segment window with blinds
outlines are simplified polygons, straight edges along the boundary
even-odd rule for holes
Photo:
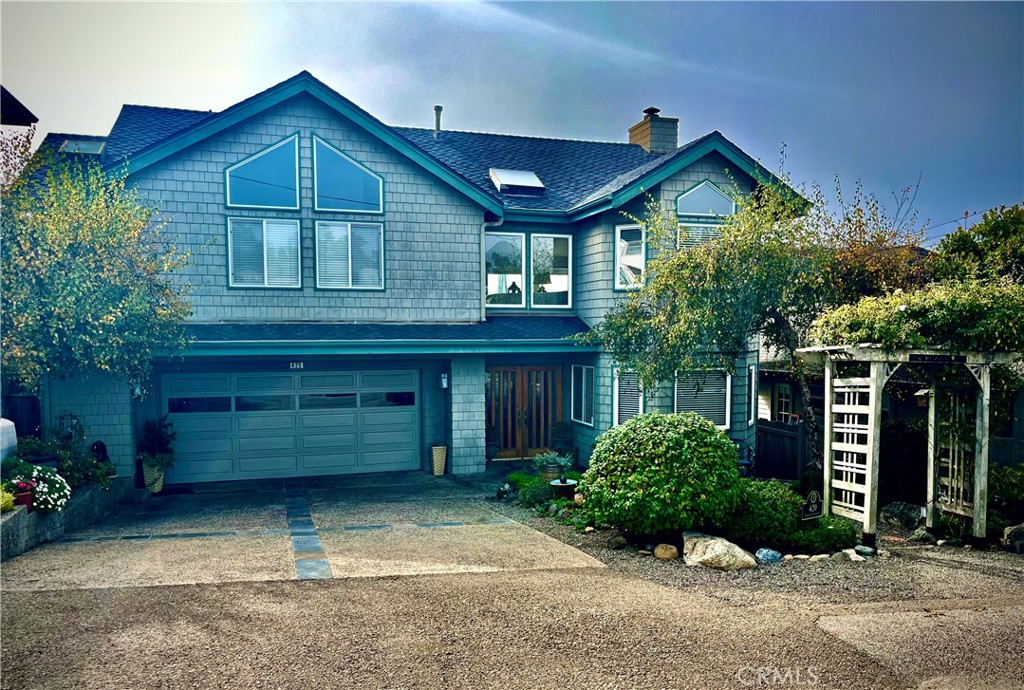
[[[727,372],[720,370],[703,371],[677,372],[675,384],[674,401],[674,412],[694,412],[708,419],[720,428],[726,429],[730,426],[731,404],[731,377]]]
[[[644,400],[638,376],[635,372],[616,370],[613,408],[613,425],[617,426],[643,413]]]
[[[594,426],[594,366],[573,365],[571,373],[571,417],[572,421],[590,426]]]
[[[680,226],[677,241],[677,246],[682,247],[694,247],[718,236],[719,235],[718,224],[686,224]]]
[[[229,284],[233,287],[301,288],[301,261],[299,245],[299,221],[293,220],[230,218],[228,222],[229,248]]]
[[[383,225],[376,223],[358,223],[319,221],[316,225],[317,287],[333,289],[384,289],[383,266]]]

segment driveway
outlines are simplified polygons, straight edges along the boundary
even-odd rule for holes
[[[332,579],[402,575],[604,567],[600,562],[558,541],[489,510],[478,491],[420,472],[388,475],[196,485],[185,491],[128,506],[92,529],[66,535],[62,541],[42,546],[3,564],[3,591],[120,587],[304,579]]]

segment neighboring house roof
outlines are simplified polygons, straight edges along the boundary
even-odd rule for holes
[[[303,70],[295,76],[218,113],[125,104],[108,137],[102,161],[110,168],[126,163],[131,174],[303,92],[313,96],[400,153],[431,172],[499,217],[543,217],[570,222],[621,205],[706,155],[715,152],[723,156],[738,170],[758,180],[778,178],[716,130],[663,155],[652,154],[636,144],[571,140],[442,130],[436,138],[432,129],[387,126]],[[534,195],[500,193],[489,175],[492,168],[533,171],[544,185],[544,193]]]
[[[117,161],[132,155],[187,128],[212,116],[214,112],[125,104],[122,108],[108,136],[108,144],[104,152],[104,162]]]
[[[8,90],[4,87],[0,85],[0,124],[15,126],[29,126],[39,121],[38,118]]]
[[[186,324],[186,335],[195,340],[190,354],[223,354],[226,348],[244,354],[281,350],[332,353],[350,351],[399,352],[434,350],[446,352],[475,352],[515,350],[517,345],[536,350],[541,345],[553,350],[594,349],[578,345],[568,337],[588,331],[588,326],[577,316],[529,315],[489,316],[485,322],[465,323],[343,323],[321,322],[231,323]]]

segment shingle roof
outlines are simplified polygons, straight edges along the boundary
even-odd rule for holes
[[[110,132],[104,155],[104,162],[114,162],[131,155],[158,141],[162,140],[213,115],[213,111],[200,111],[126,104],[122,108]]]
[[[486,322],[472,323],[329,323],[324,322],[188,324],[185,333],[200,342],[301,342],[324,341],[352,342],[393,341],[452,341],[507,342],[558,341],[588,330],[587,325],[576,316],[527,315],[489,316]],[[573,347],[572,343],[567,341],[566,346]]]
[[[436,140],[432,129],[393,127],[395,131],[423,150],[441,161],[511,209],[546,210],[564,211],[574,206],[597,188],[629,171],[661,158],[634,144],[583,141],[455,131],[442,131]],[[543,195],[531,196],[499,194],[489,176],[490,168],[499,168],[533,171],[547,188]]]
[[[39,121],[37,117],[9,91],[4,87],[0,86],[0,124],[16,126],[28,126]]]

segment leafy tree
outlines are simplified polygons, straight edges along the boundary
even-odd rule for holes
[[[645,268],[644,284],[617,304],[600,324],[582,338],[603,345],[622,367],[636,371],[645,389],[673,379],[677,369],[723,367],[732,371],[736,357],[749,349],[759,336],[791,364],[801,383],[807,404],[806,419],[813,433],[816,427],[805,373],[794,351],[807,344],[811,323],[823,311],[865,295],[879,295],[898,288],[910,289],[928,282],[928,267],[918,248],[923,234],[909,208],[913,199],[909,187],[898,197],[895,215],[888,216],[879,202],[856,186],[852,199],[845,200],[837,181],[837,210],[832,210],[820,188],[812,187],[807,197],[793,192],[790,186],[762,180],[753,194],[733,194],[739,210],[723,222],[718,236],[690,247],[676,239],[686,229],[651,196],[642,218],[635,218],[657,251]]]
[[[182,351],[186,344],[182,323],[190,312],[186,286],[175,282],[169,275],[187,263],[188,255],[177,248],[153,209],[127,183],[124,175],[109,176],[96,164],[82,164],[70,156],[53,156],[42,168],[38,158],[29,158],[24,142],[13,139],[25,135],[5,135],[3,150],[2,220],[3,224],[2,261],[2,364],[6,374],[31,389],[45,373],[61,378],[98,370],[139,383],[147,378],[155,354]]]
[[[934,267],[936,277],[941,280],[963,280],[1008,277],[1018,282],[1024,282],[1024,202],[1008,207],[1004,205],[987,211],[980,222],[968,228],[964,225],[942,239],[935,250]]]

